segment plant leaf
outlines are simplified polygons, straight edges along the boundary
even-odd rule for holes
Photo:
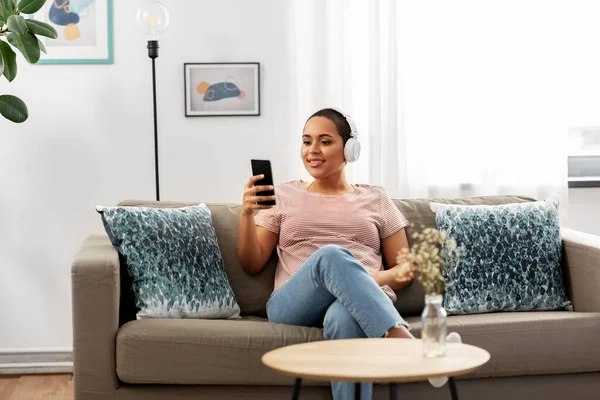
[[[20,15],[12,15],[8,17],[7,22],[8,28],[13,32],[19,35],[23,35],[27,32],[28,28],[24,18]]]
[[[14,13],[3,7],[1,3],[0,4],[0,27],[4,24],[5,24],[9,16],[13,15]]]
[[[3,74],[9,82],[13,81],[15,79],[17,72],[16,54],[12,49],[9,44],[2,40],[0,40],[0,53],[3,59],[4,63],[4,67]]]
[[[0,0],[0,4],[7,10],[11,13],[9,14],[14,14],[16,10],[15,4],[14,4],[13,0]]]
[[[4,67],[5,63],[4,62],[4,58],[2,54],[2,52],[0,52],[0,76],[2,75],[4,71]]]
[[[30,32],[34,34],[56,39],[58,36],[57,32],[54,27],[46,23],[37,20],[27,19],[25,21]]]
[[[40,10],[44,4],[46,0],[21,0],[18,4],[18,9],[21,13],[28,14],[32,14]]]
[[[38,44],[41,52],[44,52],[42,53],[47,54],[47,51],[45,46],[38,37],[37,40],[38,38]]]
[[[17,123],[21,123],[28,119],[28,110],[26,104],[22,100],[15,96],[9,95],[0,95],[0,112],[4,117],[13,122]]]
[[[10,32],[6,34],[8,42],[18,49],[22,53],[24,57],[29,63],[33,64],[39,62],[40,54],[40,48],[38,43],[38,39],[32,34],[28,32],[24,35],[20,36],[14,33]]]

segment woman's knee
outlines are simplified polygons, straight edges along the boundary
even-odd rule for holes
[[[346,249],[338,245],[325,245],[317,250],[314,254],[315,257],[322,261],[329,266],[346,266],[350,264],[356,263],[356,259],[352,253]]]
[[[333,303],[328,309],[325,315],[323,323],[324,331],[324,335],[326,339],[336,339],[357,338],[368,337],[366,335],[356,320],[343,304],[338,300]]]
[[[340,273],[345,276],[354,271],[361,272],[365,271],[362,265],[354,256],[350,251],[337,245],[326,245],[316,250],[306,264],[305,264],[319,276],[324,277],[328,277],[337,281]]]
[[[330,244],[323,246],[316,251],[315,255],[326,258],[338,258],[347,255],[348,251],[342,247],[338,245]]]

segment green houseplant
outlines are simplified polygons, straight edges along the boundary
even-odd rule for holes
[[[0,0],[0,77],[3,76],[10,82],[14,80],[17,74],[17,67],[16,54],[13,47],[21,53],[27,62],[34,64],[39,61],[41,52],[46,53],[45,47],[37,36],[42,36],[54,39],[58,36],[56,31],[51,25],[23,16],[33,14],[42,8],[47,0]],[[0,93],[0,114],[7,119],[16,123],[24,122],[28,117],[28,110],[26,105],[22,100],[15,96]]]

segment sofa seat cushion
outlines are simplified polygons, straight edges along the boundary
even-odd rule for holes
[[[261,364],[262,355],[272,349],[302,342],[323,340],[322,329],[268,323],[259,317],[244,317],[238,320],[191,320],[155,319],[130,321],[118,331],[116,352],[117,374],[121,381],[132,384],[169,384],[292,385],[294,379],[275,373]],[[584,313],[564,311],[516,312],[453,316],[448,318],[448,330],[462,334],[463,342],[481,347],[490,352],[492,360],[466,378],[475,378],[600,371],[600,346],[589,346],[600,338],[600,313]],[[420,336],[420,324],[418,316],[407,318],[416,336]],[[307,384],[326,385],[326,382],[307,382]]]
[[[478,378],[512,376],[569,373],[600,371],[600,346],[590,345],[597,342],[600,337],[600,313],[587,313],[564,311],[547,311],[543,312],[512,312],[454,316],[448,317],[448,332],[455,331],[462,335],[463,342],[486,349],[491,355],[490,361],[474,372],[466,377]],[[420,329],[418,318],[411,317],[406,319],[412,326],[418,334]]]
[[[268,323],[265,319],[255,317],[244,317],[238,320],[152,319],[131,321],[121,327],[117,335],[116,358],[117,375],[121,381],[132,384],[170,384],[293,385],[293,379],[276,373],[264,366],[261,361],[262,355],[268,351],[283,346],[311,341],[324,340],[321,329]],[[327,383],[306,382],[309,384],[326,385]]]

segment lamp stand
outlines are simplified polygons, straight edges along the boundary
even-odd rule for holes
[[[155,60],[158,56],[159,45],[157,40],[149,40],[147,45],[148,51],[148,55],[152,61],[152,74],[153,96],[153,108],[154,130],[154,145],[155,167],[155,178],[156,200],[160,202],[159,177],[158,145],[157,111],[156,81],[155,64]]]

